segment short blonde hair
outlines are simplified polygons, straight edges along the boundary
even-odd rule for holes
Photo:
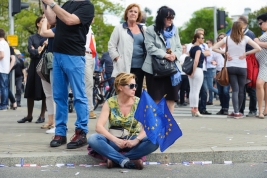
[[[116,94],[120,94],[118,93],[120,92],[118,87],[120,86],[124,86],[128,84],[128,83],[131,79],[135,79],[137,77],[134,74],[130,73],[126,73],[122,72],[124,73],[119,73],[116,77],[114,81],[114,83]]]
[[[142,13],[139,5],[134,3],[129,5],[128,6],[125,11],[124,14],[124,20],[127,21],[128,19],[127,15],[128,11],[134,7],[137,7],[138,9],[138,15],[137,22],[141,22],[142,18]]]

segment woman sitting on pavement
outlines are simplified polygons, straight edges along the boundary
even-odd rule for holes
[[[140,158],[153,152],[158,148],[158,145],[153,143],[148,139],[144,130],[140,123],[134,118],[135,111],[136,111],[139,100],[139,98],[135,97],[135,93],[137,86],[135,79],[135,75],[128,73],[119,73],[115,79],[114,85],[117,95],[110,98],[104,103],[101,113],[98,120],[96,124],[96,133],[91,135],[88,139],[88,143],[92,149],[101,155],[107,157],[107,167],[110,168],[114,167],[116,165],[127,168],[143,169],[143,163]],[[126,136],[122,138],[118,138],[110,133],[105,127],[107,121],[109,121],[109,128],[116,126],[117,127],[121,127],[129,132],[129,136]],[[120,152],[126,152],[125,154],[121,154]]]

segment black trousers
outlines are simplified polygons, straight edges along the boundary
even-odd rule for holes
[[[130,72],[134,74],[135,74],[136,78],[136,84],[138,84],[138,86],[135,93],[135,96],[140,97],[142,92],[143,83],[144,75],[144,71],[140,68],[131,68],[131,71]]]

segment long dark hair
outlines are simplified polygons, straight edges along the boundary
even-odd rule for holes
[[[35,22],[35,25],[38,31],[38,27],[37,24],[41,22],[40,21],[44,18],[42,17],[38,17]]]
[[[157,12],[157,14],[155,22],[155,29],[156,33],[160,33],[164,28],[165,25],[164,20],[167,17],[174,17],[175,15],[175,14],[174,10],[166,6],[162,6],[162,8],[161,6]],[[173,26],[173,24],[170,29],[171,30]]]

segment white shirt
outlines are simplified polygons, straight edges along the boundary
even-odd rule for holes
[[[212,51],[213,60],[215,60],[217,64],[216,67],[216,71],[221,71],[222,67],[224,67],[224,56],[223,58],[222,54]],[[223,50],[224,52],[225,49],[220,48],[220,50]]]
[[[227,60],[226,67],[232,67],[247,68],[247,66],[246,59],[239,59],[239,57],[243,55],[246,51],[246,45],[248,41],[250,38],[248,36],[244,36],[244,37],[241,42],[237,44],[229,37],[228,38],[228,52],[229,54],[232,58],[232,60]],[[223,38],[223,39],[226,44],[226,37]]]
[[[2,59],[0,59],[0,73],[9,74],[10,66],[10,48],[8,44],[5,40],[0,40],[0,52],[1,50],[4,54],[4,58]]]
[[[186,56],[189,56],[186,54],[182,54],[179,59],[178,59],[181,65],[182,66],[184,62]],[[182,71],[181,71],[181,75],[187,75]]]
[[[85,51],[88,52],[92,52],[92,50],[90,48],[90,43],[93,42],[94,44],[95,52],[96,50],[96,46],[94,34],[91,28],[91,25],[88,32],[88,34],[86,36],[86,40]]]

